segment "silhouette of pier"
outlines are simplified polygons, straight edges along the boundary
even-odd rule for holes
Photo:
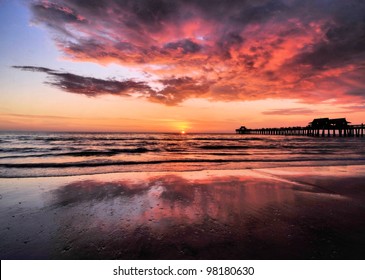
[[[291,127],[269,128],[250,129],[243,126],[235,130],[237,134],[249,134],[272,135],[293,135],[302,136],[325,137],[364,137],[364,132],[365,128],[364,124],[352,125],[344,118],[331,119],[327,118],[319,118],[314,120],[304,127],[299,126]]]

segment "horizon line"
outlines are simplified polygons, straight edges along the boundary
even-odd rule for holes
[[[32,133],[30,132],[39,133],[96,133],[127,133],[125,134],[130,133],[138,134],[136,133],[145,134],[149,133],[152,134],[180,134],[182,133],[178,131],[174,132],[152,131],[80,131],[72,130],[68,131],[54,130],[1,130],[0,128],[0,133]],[[185,134],[235,134],[233,129],[233,131],[231,132],[217,132],[219,131],[213,132],[195,132],[197,131],[187,132],[185,130]]]

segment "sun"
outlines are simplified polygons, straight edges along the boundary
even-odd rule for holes
[[[178,121],[174,123],[173,124],[173,128],[175,132],[175,133],[179,133],[180,135],[184,135],[188,133],[188,129],[189,131],[191,128],[190,124],[186,121]]]

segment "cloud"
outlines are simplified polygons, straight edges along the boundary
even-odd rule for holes
[[[152,90],[149,86],[142,82],[137,82],[133,80],[126,80],[122,81],[112,80],[107,80],[81,76],[70,73],[65,72],[61,72],[47,68],[42,67],[24,66],[13,66],[13,68],[19,69],[27,71],[38,72],[42,72],[48,74],[49,79],[46,83],[53,86],[65,91],[73,93],[82,94],[91,97],[104,94],[109,94],[123,96],[128,96],[132,92],[148,93]]]
[[[344,113],[350,113],[363,112],[365,109],[365,104],[360,104],[360,103],[357,105],[350,105],[341,107],[341,109],[345,110],[342,112]]]
[[[197,97],[209,91],[209,85],[207,82],[197,81],[190,77],[182,77],[176,78],[172,77],[167,79],[158,80],[164,87],[160,90],[154,89],[146,83],[142,81],[137,81],[130,79],[121,81],[109,79],[99,79],[91,77],[87,77],[65,72],[55,70],[43,67],[27,66],[13,66],[13,68],[25,71],[38,72],[46,73],[48,75],[48,79],[45,83],[67,92],[85,95],[91,97],[108,94],[120,96],[129,96],[134,95],[142,96],[153,102],[162,103],[166,105],[175,105],[190,97]]]
[[[365,85],[359,78],[364,72],[365,62],[365,3],[355,0],[304,0],[229,0],[225,1],[213,0],[112,0],[108,1],[58,0],[43,1],[35,0],[29,4],[32,14],[32,21],[36,24],[45,26],[62,52],[75,62],[91,61],[105,65],[112,62],[127,66],[132,65],[143,72],[158,76],[165,89],[153,92],[148,86],[151,80],[137,82],[127,81],[106,81],[95,78],[72,76],[57,72],[46,73],[56,79],[52,85],[68,91],[94,96],[98,91],[113,94],[129,93],[130,89],[142,91],[151,101],[174,105],[193,97],[202,97],[211,100],[256,100],[270,98],[288,98],[310,102],[317,102],[336,99],[348,102],[365,99],[362,93]],[[193,81],[184,80],[184,85],[169,85],[167,81],[188,77]],[[89,93],[83,90],[89,81],[96,88]]]
[[[190,77],[181,77],[177,78],[173,77],[174,78],[160,80],[159,82],[165,86],[162,90],[156,92],[150,96],[150,100],[160,103],[163,103],[169,105],[174,105],[178,104],[184,100],[189,98],[196,97],[204,97],[204,94],[208,93],[210,86],[209,82],[202,80],[197,81]]]
[[[359,59],[363,61],[365,57],[365,3],[358,1],[349,1],[343,2],[335,1],[335,5],[330,8],[331,14],[331,22],[327,22],[325,28],[324,27],[323,39],[310,49],[298,55],[296,59],[298,63],[309,65],[317,69],[322,69],[326,67],[335,67],[341,65],[346,65],[350,62],[357,62]]]
[[[8,117],[12,117],[28,119],[59,119],[63,120],[63,119],[67,120],[72,119],[77,119],[73,117],[58,116],[46,115],[38,115],[20,114],[0,114],[2,116]]]
[[[308,109],[304,108],[288,108],[286,109],[275,109],[262,112],[263,114],[268,115],[308,115],[308,114],[310,115],[316,112],[313,110]]]
[[[170,42],[166,44],[165,43],[164,49],[181,50],[183,54],[194,53],[198,52],[200,51],[202,47],[198,44],[188,39],[183,39],[185,40],[182,40],[174,42]]]

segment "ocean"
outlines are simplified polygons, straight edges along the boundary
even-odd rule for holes
[[[365,233],[365,155],[364,138],[345,137],[267,136],[224,134],[90,133],[15,133],[1,132],[0,137],[0,259],[245,259],[364,259]]]
[[[271,136],[224,134],[183,134],[129,133],[65,133],[1,132],[0,137],[0,177],[9,178],[60,176],[121,172],[160,171],[195,171],[209,169],[216,169],[223,170],[296,166],[363,165],[365,161],[365,151],[364,138],[355,138],[291,136]]]

